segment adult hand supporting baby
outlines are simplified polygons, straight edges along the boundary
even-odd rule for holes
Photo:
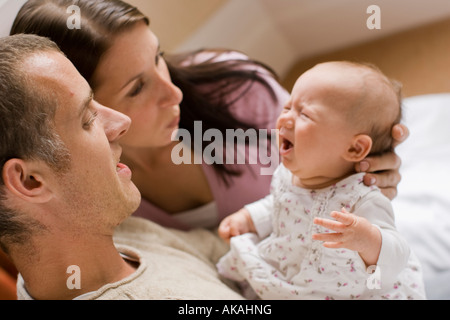
[[[366,219],[350,213],[343,208],[341,212],[334,211],[329,215],[336,220],[317,218],[314,219],[314,223],[328,229],[335,231],[335,233],[327,233],[313,234],[312,238],[315,240],[324,241],[323,246],[329,248],[346,248],[355,251],[357,251],[367,266],[376,265],[380,254],[382,241],[380,231]]]
[[[380,156],[368,157],[355,165],[356,172],[367,172],[364,178],[364,183],[368,186],[375,185],[379,187],[383,194],[391,200],[395,198],[397,194],[397,186],[402,178],[399,172],[401,164],[401,159],[393,151]],[[392,136],[394,140],[393,144],[393,148],[402,143],[409,137],[409,129],[404,124],[398,124],[393,127]]]

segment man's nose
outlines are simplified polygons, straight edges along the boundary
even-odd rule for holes
[[[129,130],[131,123],[131,119],[127,116],[113,109],[106,107],[102,105],[98,104],[98,108],[106,135],[111,143],[118,140]]]

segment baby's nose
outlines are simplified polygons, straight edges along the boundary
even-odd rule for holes
[[[286,119],[284,122],[284,127],[288,129],[292,129],[294,126],[294,121],[291,119]]]

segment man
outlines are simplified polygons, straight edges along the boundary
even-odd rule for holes
[[[51,40],[30,35],[17,35],[0,39],[0,162],[2,173],[0,181],[0,244],[19,270],[18,297],[22,299],[72,299],[76,298],[99,299],[237,299],[242,298],[219,280],[213,264],[225,251],[221,241],[211,233],[204,231],[185,233],[163,229],[148,221],[129,217],[140,203],[140,193],[131,181],[131,171],[120,162],[121,149],[118,142],[131,125],[129,118],[94,101],[91,88]]]

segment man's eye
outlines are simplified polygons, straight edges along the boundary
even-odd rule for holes
[[[87,121],[83,124],[83,128],[87,130],[91,128],[96,119],[98,115],[98,112],[96,111],[92,113],[88,121]]]

